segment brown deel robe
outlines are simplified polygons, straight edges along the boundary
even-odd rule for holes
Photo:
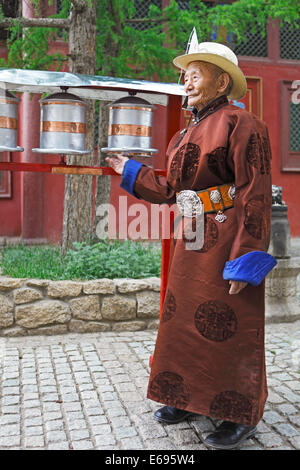
[[[258,286],[247,285],[239,294],[229,295],[230,282],[223,280],[222,273],[226,262],[237,258],[251,251],[267,251],[270,239],[271,197],[270,148],[268,132],[265,124],[254,115],[229,103],[224,96],[215,100],[198,114],[199,123],[190,125],[184,137],[178,132],[170,141],[167,152],[167,179],[158,178],[152,169],[146,166],[141,167],[134,186],[134,192],[138,197],[151,202],[172,204],[176,202],[176,192],[186,189],[199,190],[218,185],[234,182],[236,187],[234,207],[226,210],[227,220],[222,223],[216,221],[214,213],[205,214],[205,236],[203,248],[194,251],[185,249],[184,237],[173,240],[166,295],[163,307],[151,369],[147,397],[159,403],[218,419],[250,425],[256,425],[262,416],[267,395],[264,346],[264,300],[265,290],[264,281]]]

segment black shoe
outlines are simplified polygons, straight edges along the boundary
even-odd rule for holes
[[[154,414],[154,417],[157,421],[170,424],[175,424],[185,420],[189,415],[193,415],[194,413],[168,406],[164,406],[156,411]]]
[[[224,421],[216,430],[215,432],[207,436],[205,440],[204,439],[204,444],[210,447],[217,449],[233,449],[237,447],[247,439],[253,437],[257,429],[256,426],[248,426],[236,423],[233,423],[228,421]]]

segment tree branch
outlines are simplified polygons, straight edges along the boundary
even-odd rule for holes
[[[8,27],[14,25],[17,20],[22,27],[52,27],[64,29],[69,29],[70,22],[70,18],[26,18],[20,17],[22,18],[6,18],[0,21],[0,27]]]

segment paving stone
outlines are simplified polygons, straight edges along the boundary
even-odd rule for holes
[[[78,401],[72,402],[64,402],[63,404],[63,408],[64,408],[66,412],[81,411],[82,409],[81,403]]]
[[[45,412],[43,416],[45,421],[47,422],[48,421],[60,419],[62,417],[62,413],[59,411],[55,412],[55,411],[51,412]]]
[[[278,424],[275,424],[273,425],[276,429],[282,436],[289,437],[299,436],[300,434],[298,430],[294,427],[291,425],[287,423],[282,423]]]
[[[117,391],[124,392],[130,392],[135,391],[137,390],[135,386],[132,382],[124,382],[116,384],[115,383],[115,387]]]
[[[144,446],[140,438],[135,436],[136,437],[133,437],[121,439],[121,448],[125,450],[135,450],[144,449]]]
[[[292,392],[289,388],[284,385],[279,386],[281,387],[274,387],[274,389],[275,391],[280,393],[285,399],[292,403],[295,403],[300,402],[300,394],[296,394]]]
[[[25,401],[34,400],[38,400],[39,398],[39,394],[37,393],[24,393],[23,396],[23,400]]]
[[[296,436],[289,439],[289,440],[291,444],[292,444],[295,449],[300,450],[300,436]]]
[[[86,439],[88,439],[90,436],[88,429],[81,428],[79,429],[70,431],[70,434],[72,441],[76,441]]]
[[[10,414],[12,415],[8,415],[0,416],[0,426],[2,426],[8,424],[15,424],[20,423],[20,415],[16,414]]]
[[[99,435],[95,436],[95,440],[97,448],[100,450],[102,447],[103,446],[112,445],[116,444],[116,441],[113,435],[110,434],[106,435],[102,434],[104,435]]]
[[[11,447],[20,446],[21,438],[20,436],[10,436],[8,437],[0,437],[0,447]]]
[[[35,417],[27,418],[24,420],[24,425],[25,427],[36,426],[41,426],[42,424],[42,418],[40,415],[39,417]]]
[[[296,409],[293,405],[285,403],[285,404],[278,405],[278,409],[282,414],[290,416],[291,415],[297,413],[297,407]]]
[[[14,405],[18,405],[20,401],[20,397],[18,396],[4,396],[2,399],[2,406]]]
[[[200,433],[204,431],[213,431],[215,430],[215,426],[213,424],[211,420],[206,417],[201,417],[201,418],[191,422],[192,427],[198,432]]]
[[[299,381],[294,380],[290,380],[286,382],[286,385],[293,390],[298,391],[300,391],[300,381],[298,380]]]
[[[11,436],[15,436],[20,434],[20,425],[18,424],[9,424],[1,426],[0,431],[0,437]]]
[[[92,441],[86,440],[80,440],[73,442],[73,444],[72,445],[74,450],[89,450],[94,449],[94,445],[93,445]]]
[[[285,402],[285,399],[276,393],[271,390],[269,390],[268,396],[268,400],[269,402],[274,404],[283,403]]]
[[[25,447],[35,448],[43,448],[44,446],[44,438],[42,435],[36,436],[32,436],[25,436]]]
[[[122,416],[113,418],[115,417],[110,418],[110,421],[113,427],[116,428],[120,428],[131,425],[130,424],[130,421],[128,417],[126,416]]]
[[[100,424],[98,425],[93,425],[92,427],[92,431],[94,435],[106,435],[111,433],[111,426],[108,424]]]
[[[72,422],[80,420],[84,420],[85,418],[85,417],[82,411],[76,411],[74,412],[69,412],[66,414],[66,418],[69,424]]]
[[[156,439],[146,440],[145,444],[146,448],[146,449],[157,450],[176,450],[177,448],[175,444],[169,439],[167,438],[163,438],[165,439]]]
[[[272,424],[280,422],[282,422],[286,419],[285,418],[281,416],[281,415],[274,411],[266,411],[263,416],[263,420],[268,424]]]
[[[89,416],[88,420],[90,424],[94,426],[104,424],[108,423],[107,422],[107,417],[104,415],[100,415],[96,416]]]
[[[200,439],[197,435],[194,430],[188,429],[178,429],[173,431],[171,430],[167,430],[168,435],[179,445],[193,443],[198,443]]]
[[[99,406],[95,407],[86,408],[85,411],[86,415],[89,416],[97,416],[103,414],[104,414],[104,410]]]
[[[115,384],[119,383],[126,382],[130,381],[130,378],[128,374],[118,374],[116,375],[112,374],[110,378],[111,382]]]
[[[46,435],[48,442],[58,442],[62,440],[62,441],[66,440],[66,435],[64,431],[50,431],[46,433]]]
[[[69,403],[80,402],[80,399],[79,394],[75,393],[60,393],[60,398],[62,402],[66,404]]]
[[[138,434],[136,429],[132,426],[127,426],[129,427],[124,427],[118,428],[115,430],[117,438],[120,439],[132,437],[137,435]]]
[[[292,415],[288,416],[289,421],[298,429],[300,429],[300,414],[296,414],[298,415]]]
[[[275,433],[258,433],[255,435],[255,439],[265,447],[270,448],[276,447],[281,445],[283,442],[282,438]]]
[[[43,430],[42,426],[28,426],[30,427],[25,427],[25,436],[39,436],[43,435]]]
[[[19,395],[20,392],[19,387],[6,387],[3,389],[2,396],[11,395]]]
[[[64,426],[64,424],[63,420],[50,420],[52,421],[48,421],[45,423],[45,427],[46,431],[63,430]]]
[[[145,426],[143,425],[138,428],[140,434],[142,438],[143,439],[147,440],[148,439],[154,439],[160,437],[165,437],[167,434],[163,427],[161,426],[157,426],[154,424],[151,426]]]
[[[65,442],[49,443],[47,449],[50,450],[70,450],[70,447],[68,441],[63,441]]]

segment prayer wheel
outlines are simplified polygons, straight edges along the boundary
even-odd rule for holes
[[[86,121],[86,112],[87,104],[80,98],[74,94],[66,93],[55,93],[41,100],[40,141],[40,148],[31,149],[34,152],[45,153],[68,154],[78,154],[78,155],[90,153],[90,151],[85,149]]]
[[[21,100],[11,93],[6,90],[0,94],[0,151],[22,151],[25,149],[17,146],[17,139],[18,117],[18,105]]]
[[[157,153],[157,149],[152,148],[151,144],[152,140],[152,126],[154,106],[147,101],[138,97],[131,96],[127,96],[113,102],[109,107],[108,147],[101,148],[101,151],[108,153],[132,153],[137,155],[150,157],[152,153]]]

